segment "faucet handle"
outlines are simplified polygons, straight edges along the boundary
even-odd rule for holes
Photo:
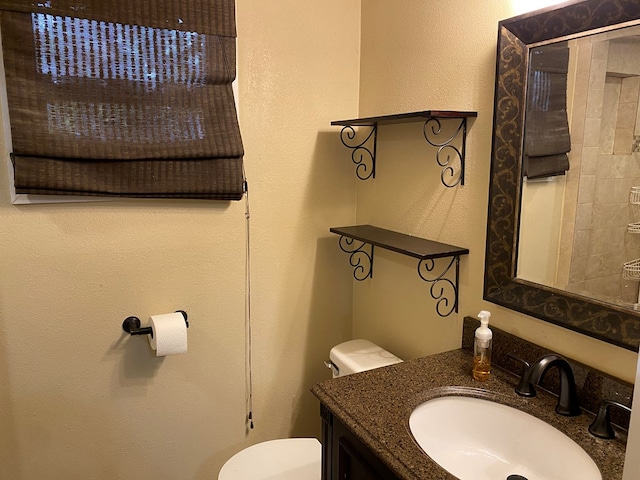
[[[517,394],[522,396],[531,397],[536,396],[536,392],[534,386],[530,382],[527,375],[530,365],[527,361],[511,353],[507,353],[508,357],[522,364],[524,368],[521,376],[520,377],[518,385],[515,390]]]
[[[598,413],[595,419],[591,424],[588,429],[591,434],[597,437],[605,439],[611,439],[615,438],[615,433],[612,426],[610,416],[610,407],[617,407],[631,413],[631,408],[618,402],[610,400],[602,400]]]
[[[507,353],[507,356],[512,359],[524,365],[525,370],[529,368],[530,366],[530,364],[525,360],[512,353]]]

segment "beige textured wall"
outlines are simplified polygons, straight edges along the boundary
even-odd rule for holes
[[[238,0],[240,103],[247,172],[251,188],[254,397],[255,430],[245,435],[244,298],[244,203],[218,203],[191,201],[122,201],[76,205],[11,206],[4,167],[0,173],[0,478],[10,480],[214,479],[226,458],[250,443],[281,436],[320,434],[319,406],[309,392],[310,385],[330,375],[322,363],[332,345],[351,337],[351,276],[328,226],[354,222],[354,179],[329,120],[356,116],[358,100],[360,1],[307,2]],[[167,312],[180,308],[189,311],[191,323],[188,354],[164,358],[153,358],[146,339],[123,336],[120,325],[126,316]]]
[[[482,309],[491,310],[494,325],[603,370],[633,381],[636,357],[633,353],[508,310],[482,300],[487,202],[489,175],[497,30],[498,21],[523,11],[523,2],[475,0],[441,2],[368,0],[362,4],[362,50],[360,90],[360,114],[364,116],[432,109],[477,110],[479,116],[471,125],[467,145],[467,173],[465,186],[447,190],[439,184],[438,172],[421,135],[421,124],[414,124],[381,128],[379,134],[378,174],[374,181],[357,183],[357,223],[368,223],[469,248],[471,253],[461,261],[460,313],[443,319],[438,317],[428,293],[429,286],[417,277],[414,259],[381,250],[376,251],[373,280],[357,284],[354,290],[354,334],[380,343],[401,357],[410,358],[458,347],[460,340],[461,320],[464,315],[474,316]],[[535,8],[534,2],[527,2],[529,9]]]

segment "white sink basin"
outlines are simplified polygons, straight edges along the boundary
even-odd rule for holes
[[[444,396],[427,401],[416,408],[412,413],[409,421],[410,429],[415,439],[425,453],[446,470],[461,480],[506,480],[513,474],[512,480],[566,480],[570,479],[591,480],[602,480],[601,473],[592,459],[577,443],[555,428],[533,416],[514,408],[484,399],[460,396]]]

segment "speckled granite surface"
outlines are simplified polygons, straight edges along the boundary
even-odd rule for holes
[[[460,349],[352,375],[324,381],[315,385],[312,389],[317,398],[393,471],[403,480],[449,480],[456,479],[429,458],[414,441],[409,429],[408,422],[411,411],[417,406],[428,399],[449,394],[461,394],[486,398],[514,407],[540,418],[568,435],[590,454],[600,469],[604,480],[621,480],[623,467],[626,436],[621,431],[618,440],[602,440],[590,435],[587,429],[594,417],[587,413],[572,419],[555,414],[556,397],[539,390],[538,397],[528,398],[520,397],[513,392],[518,378],[504,370],[495,367],[488,382],[475,382],[471,375],[472,355]]]

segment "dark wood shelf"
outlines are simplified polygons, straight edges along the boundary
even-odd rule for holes
[[[459,269],[460,257],[469,253],[468,249],[441,243],[368,225],[351,226],[330,228],[330,232],[341,235],[339,245],[342,251],[350,255],[350,264],[354,269],[353,277],[360,282],[373,276],[373,266],[374,248],[379,247],[419,259],[417,272],[421,279],[431,284],[430,292],[431,296],[436,301],[436,311],[441,317],[445,317],[458,310]],[[436,259],[449,258],[440,268],[436,270]],[[365,249],[366,244],[371,247]]]
[[[460,185],[464,185],[465,161],[465,149],[468,119],[477,117],[477,112],[467,111],[427,110],[422,111],[364,118],[332,121],[331,125],[343,127],[339,137],[343,145],[352,151],[351,158],[356,167],[356,174],[359,179],[364,180],[375,178],[377,141],[377,130],[380,125],[398,124],[416,122],[424,122],[423,133],[426,143],[438,149],[435,153],[435,160],[441,168],[441,182],[445,187],[450,188]],[[370,127],[368,134],[360,137],[356,135],[355,127]],[[456,127],[452,130],[442,128],[443,121],[449,123],[453,122]]]
[[[344,120],[332,121],[330,125],[349,126],[370,126],[387,124],[408,123],[418,121],[425,121],[431,118],[464,118],[477,117],[477,112],[467,111],[430,110],[429,110],[423,111],[389,115],[363,118]]]
[[[417,258],[422,260],[465,255],[469,253],[468,249],[450,245],[392,231],[369,225],[356,225],[358,226],[336,227],[330,228],[330,232],[399,253]]]

